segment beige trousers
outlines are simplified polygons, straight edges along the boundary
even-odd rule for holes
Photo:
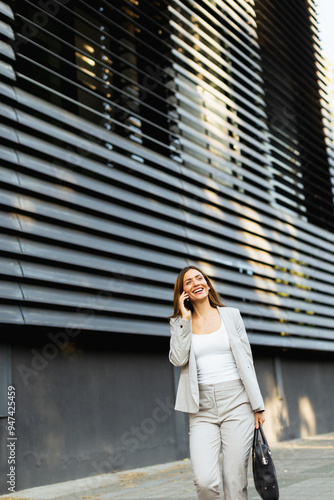
[[[240,380],[234,380],[229,382],[212,385],[199,384],[200,400],[199,412],[189,415],[189,430],[190,456],[192,463],[195,484],[199,500],[216,500],[221,498],[221,479],[219,461],[220,451],[222,451],[222,483],[225,500],[247,500],[247,468],[254,430],[254,414],[251,408],[244,386]]]

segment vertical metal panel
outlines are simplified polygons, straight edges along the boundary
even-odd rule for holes
[[[8,417],[8,387],[12,384],[11,361],[11,349],[9,345],[0,345],[0,382],[1,380],[0,389],[0,417]]]

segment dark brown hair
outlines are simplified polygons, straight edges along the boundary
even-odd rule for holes
[[[179,300],[180,296],[183,291],[183,282],[184,276],[189,270],[194,269],[200,272],[203,276],[206,282],[210,289],[208,296],[211,307],[225,306],[222,302],[221,297],[215,289],[209,277],[197,266],[192,265],[186,267],[181,270],[176,279],[174,287],[174,300],[173,302],[174,306],[174,310],[173,315],[169,318],[180,316],[181,312],[179,306]]]

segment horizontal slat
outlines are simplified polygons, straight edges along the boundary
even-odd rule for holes
[[[299,324],[301,321],[296,324],[292,320],[287,323],[274,323],[271,321],[259,321],[248,317],[246,320],[247,328],[250,333],[253,331],[258,332],[269,332],[274,335],[279,334],[282,336],[298,336],[310,339],[316,337],[320,339],[325,339],[333,341],[334,337],[334,330],[330,328],[334,325],[328,323],[325,317],[323,323],[319,323],[311,326],[307,323],[303,324]]]
[[[286,349],[300,349],[316,351],[333,352],[334,350],[334,343],[329,341],[304,339],[288,337],[284,337],[276,338],[276,336],[261,335],[253,334],[249,334],[250,342],[254,345],[258,345],[270,347],[278,347]]]
[[[13,11],[9,4],[5,3],[4,1],[0,1],[0,13],[6,17],[7,17],[12,20],[14,20],[14,16]]]
[[[180,218],[201,227],[200,231],[164,221],[120,207],[114,207],[108,204],[77,194],[72,201],[84,208],[89,205],[91,211],[95,210],[101,213],[103,219],[87,214],[82,214],[76,210],[45,202],[6,191],[2,191],[2,200],[11,209],[15,208],[33,216],[38,213],[61,224],[76,226],[95,233],[116,235],[117,239],[126,240],[134,240],[138,243],[160,248],[168,245],[169,250],[177,252],[184,250],[185,246],[181,246],[172,240],[166,239],[166,236],[187,240],[190,244],[201,238],[203,229],[209,230],[211,234],[206,235],[206,245],[211,247],[213,252],[217,251],[223,245],[225,252],[235,253],[240,257],[248,257],[250,253],[249,246],[244,246],[250,243],[257,255],[256,259],[269,264],[271,259],[270,254],[273,251],[283,259],[276,259],[276,265],[292,267],[287,259],[292,257],[303,262],[322,267],[325,272],[321,272],[301,266],[299,268],[302,273],[320,277],[330,282],[334,281],[333,275],[334,267],[327,263],[323,263],[305,254],[286,248],[253,235],[249,236],[246,232],[236,231],[225,227],[224,236],[235,240],[234,244],[225,240],[223,244],[219,237],[221,227],[209,221],[203,221],[198,217],[190,214],[186,216],[180,213]],[[57,196],[57,190],[44,184],[47,189],[43,189],[43,183],[38,182],[35,187],[36,191],[41,190],[46,194],[51,192],[56,199],[66,198],[67,190]],[[125,225],[105,220],[106,215],[126,222],[130,221],[141,229],[132,226],[128,229]],[[154,236],[154,229],[162,234]],[[71,193],[67,197],[67,201],[71,201]],[[233,218],[225,217],[229,223]],[[191,249],[196,253],[196,246]],[[20,181],[19,186],[25,186]],[[21,216],[17,216],[20,221]]]
[[[173,162],[163,157],[160,157],[161,165],[174,175],[177,173],[187,177],[190,181],[195,180],[200,182],[207,188],[216,189],[227,195],[232,197],[238,201],[255,208],[256,212],[261,211],[260,219],[269,215],[273,216],[276,220],[276,224],[284,223],[304,230],[308,233],[315,234],[317,238],[322,238],[334,243],[334,234],[306,222],[298,218],[290,216],[277,209],[274,209],[267,204],[262,204],[258,200],[254,201],[250,196],[238,195],[237,191],[225,188],[213,181],[202,176],[197,176]],[[114,142],[117,146],[126,150],[130,147],[132,152],[150,161],[154,161],[155,155],[151,151],[133,143],[131,144],[120,136],[115,135],[91,124],[87,124],[73,115],[62,112],[56,106],[48,105],[43,101],[34,97],[28,98],[28,94],[16,88],[15,91],[18,101],[32,109],[34,108],[50,117],[56,118],[65,123],[69,123],[78,130],[83,130],[84,132],[96,137],[98,141]],[[138,165],[138,162],[130,162],[128,158],[119,155],[120,161],[123,157],[123,162],[136,169],[144,170],[148,173],[150,169],[143,165]],[[4,91],[5,95],[10,95],[10,90],[5,86],[0,86],[0,91]],[[82,166],[88,165],[84,158],[80,158]],[[152,178],[159,173],[154,169],[152,169]],[[219,174],[210,176],[218,180]],[[197,190],[194,185],[191,190]],[[97,165],[92,162],[94,169]],[[173,195],[172,190],[169,194]],[[10,129],[5,131],[9,133]],[[37,150],[40,144],[38,142]]]
[[[0,324],[5,325],[22,325],[25,323],[20,307],[14,305],[8,304],[0,304]]]

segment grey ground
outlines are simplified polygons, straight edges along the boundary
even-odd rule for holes
[[[40,487],[0,496],[1,500],[108,500],[116,499],[125,500],[150,500],[157,499],[198,500],[192,480],[191,464],[189,460],[175,462],[108,474]],[[280,492],[280,500],[295,500],[334,499],[334,433],[274,444],[271,447],[272,453],[278,476]],[[260,498],[255,490],[252,475],[251,462],[249,468],[249,500],[254,500]]]

